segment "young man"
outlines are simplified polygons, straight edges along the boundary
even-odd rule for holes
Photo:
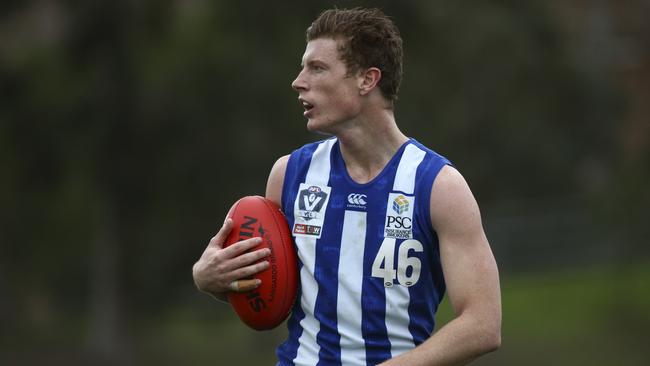
[[[478,206],[463,177],[446,159],[403,134],[395,122],[394,105],[402,75],[402,43],[398,30],[389,18],[376,9],[336,9],[323,12],[307,30],[307,45],[302,61],[302,69],[292,84],[303,106],[308,129],[333,136],[320,142],[309,144],[278,160],[272,169],[267,184],[266,197],[281,205],[293,232],[300,263],[300,292],[288,323],[289,337],[277,350],[280,365],[452,365],[463,364],[500,346],[501,305],[497,266],[483,230]],[[222,250],[223,242],[233,223],[228,219],[193,268],[195,282],[200,289],[223,299],[226,292],[240,287],[238,280],[268,268],[268,262],[254,263],[269,254],[267,249],[246,252],[260,242],[251,238]],[[446,289],[456,317],[434,334],[434,315]]]

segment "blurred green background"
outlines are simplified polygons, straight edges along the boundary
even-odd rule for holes
[[[500,266],[504,312],[502,349],[478,361],[476,365],[647,365],[650,340],[650,211],[650,4],[644,0],[552,1],[255,1],[159,0],[69,1],[2,1],[0,12],[0,365],[274,365],[274,348],[287,333],[283,326],[267,333],[248,330],[228,307],[196,291],[190,271],[231,204],[242,195],[263,194],[267,175],[276,158],[322,136],[308,134],[291,82],[297,73],[304,48],[304,30],[323,8],[376,5],[392,16],[404,35],[405,76],[395,114],[404,132],[450,158],[467,178],[482,208],[485,228]],[[441,325],[451,317],[446,302],[440,313]]]

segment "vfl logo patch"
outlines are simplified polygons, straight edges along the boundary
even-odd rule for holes
[[[300,216],[306,220],[310,220],[318,217],[318,215],[322,208],[328,197],[328,194],[321,189],[320,187],[316,186],[311,186],[306,189],[301,190],[298,195]]]
[[[415,196],[409,196],[399,193],[390,193],[387,204],[384,236],[387,238],[406,239],[413,239],[412,230],[413,211]]]
[[[294,205],[294,213],[295,223],[292,231],[295,236],[303,236],[320,238],[326,209],[330,195],[331,187],[302,183],[299,188]]]

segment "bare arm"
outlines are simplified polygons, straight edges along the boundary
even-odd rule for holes
[[[386,366],[393,365],[464,365],[482,354],[493,351],[500,346],[501,310],[500,290],[497,265],[483,230],[478,206],[469,188],[460,173],[447,165],[440,172],[434,183],[430,202],[432,223],[438,235],[441,259],[449,299],[456,317],[435,333],[426,341],[414,349],[382,364]]]
[[[282,190],[287,164],[289,159],[289,155],[285,155],[278,159],[274,165],[269,175],[266,188],[266,198],[272,201],[281,207]]]
[[[227,301],[226,293],[230,290],[229,284],[233,281],[248,277],[269,268],[268,261],[255,262],[271,254],[269,249],[265,248],[249,252],[248,251],[261,243],[261,238],[253,238],[241,241],[223,249],[224,242],[232,229],[232,220],[227,219],[219,231],[210,241],[200,258],[193,267],[193,275],[195,283],[198,289],[209,294],[222,301]],[[288,156],[284,156],[278,160],[272,169],[267,184],[266,197],[280,205],[285,170]],[[257,282],[256,288],[261,283]]]

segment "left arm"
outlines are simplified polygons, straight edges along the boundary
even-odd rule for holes
[[[500,346],[501,312],[500,290],[497,265],[484,232],[478,206],[467,184],[458,171],[451,167],[445,165],[434,182],[430,201],[431,221],[438,235],[441,260],[449,299],[455,314],[455,318],[435,333],[426,341],[412,350],[385,362],[383,366],[398,365],[423,366],[464,365],[481,355],[495,350]]]

